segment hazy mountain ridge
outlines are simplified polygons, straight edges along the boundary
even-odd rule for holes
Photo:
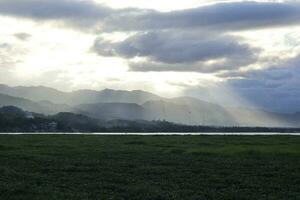
[[[124,119],[131,120],[146,119],[146,110],[141,106],[137,104],[131,103],[98,103],[96,104],[83,104],[76,106],[75,107],[77,111],[92,117],[109,120],[116,119]]]
[[[67,93],[59,91],[55,89],[47,87],[41,86],[23,87],[25,86],[10,87],[4,84],[0,85],[0,93],[12,96],[21,98],[25,98],[32,101],[45,101],[43,100],[49,101],[53,103],[62,103],[66,97]]]
[[[68,112],[73,111],[73,108],[69,107],[71,106],[60,104],[54,104],[50,102],[43,101],[41,102],[37,102],[33,101],[23,98],[11,96],[3,94],[0,93],[0,106],[16,106],[21,108],[27,111],[35,112],[45,114],[54,114],[60,112]]]
[[[71,112],[88,116],[94,118],[105,120],[145,120],[149,121],[156,120],[164,120],[180,124],[210,126],[243,126],[300,127],[300,113],[290,114],[274,113],[265,111],[242,108],[226,108],[219,105],[207,102],[190,97],[164,98],[154,94],[138,90],[132,91],[113,90],[107,89],[101,91],[87,90],[81,90],[68,93],[45,87],[9,87],[4,85],[0,85],[0,106],[16,106],[28,111],[51,115],[62,112]]]
[[[11,87],[4,85],[0,85],[0,93],[16,97],[25,98],[34,101],[49,101],[56,104],[62,104],[75,105],[84,104],[107,103],[117,103],[115,102],[124,103],[132,103],[141,104],[149,100],[156,100],[162,98],[157,95],[151,93],[138,90],[128,91],[119,90],[105,89],[100,91],[90,90],[81,90],[70,92],[64,92],[60,91],[50,88],[42,86],[32,87],[25,87],[21,86],[15,87]]]
[[[143,106],[148,108],[149,112],[153,111],[152,115],[160,118],[161,119],[165,119],[169,121],[191,125],[204,125],[231,126],[238,125],[238,124],[231,115],[226,109],[216,104],[210,103],[197,99],[190,97],[177,97],[179,98],[168,99],[161,101],[152,101],[146,102]]]

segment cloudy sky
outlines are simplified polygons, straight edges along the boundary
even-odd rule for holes
[[[106,88],[131,90],[138,89],[154,92],[166,97],[184,95],[194,96],[207,100],[225,104],[256,106],[268,110],[289,112],[300,111],[300,2],[296,0],[233,1],[211,0],[162,0],[53,0],[0,0],[0,83],[11,85],[44,85],[67,91],[79,89],[102,89]]]

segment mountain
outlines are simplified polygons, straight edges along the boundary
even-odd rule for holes
[[[0,93],[3,94],[16,97],[23,98],[33,101],[41,101],[48,100],[54,103],[63,103],[67,93],[61,92],[52,88],[44,87],[45,86],[27,87],[20,86],[16,87],[10,87],[4,84],[0,85]]]
[[[281,114],[258,110],[254,110],[242,108],[234,108],[228,109],[216,104],[210,103],[189,97],[178,97],[180,98],[168,99],[163,99],[156,101],[148,101],[142,105],[126,103],[109,103],[87,104],[82,104],[74,107],[74,111],[95,118],[109,120],[115,119],[132,120],[163,120],[176,123],[190,125],[217,126],[252,126],[289,127],[289,126],[293,127],[298,125],[300,121],[300,117],[296,118],[294,114]]]
[[[35,87],[10,87],[6,85],[0,85],[0,93],[8,95],[17,97],[24,98],[34,101],[49,101],[56,104],[64,104],[73,105],[84,104],[107,103],[132,103],[141,104],[147,101],[152,100],[157,100],[162,98],[157,95],[139,90],[130,91],[106,89],[101,91],[87,90],[80,90],[72,92],[63,92],[50,88],[41,86]]]
[[[148,101],[142,105],[146,110],[148,120],[164,120],[176,123],[191,125],[218,126],[241,126],[245,127],[249,126],[270,127],[300,127],[300,113],[277,113],[260,110],[241,108],[228,108],[215,104],[203,101],[190,97],[178,97],[178,98],[159,100],[161,101]]]
[[[138,90],[136,90],[130,91],[106,89],[101,91],[85,90],[81,90],[70,93],[68,102],[69,101],[71,101],[73,105],[78,104],[86,104],[105,103],[126,103],[141,104],[149,100],[155,100],[163,98],[157,95],[150,93]]]
[[[183,98],[178,98],[165,100],[155,101],[149,101],[143,104],[143,106],[147,111],[150,117],[154,120],[164,120],[173,122],[178,123],[190,125],[203,125],[226,126],[232,126],[237,125],[236,121],[232,117],[225,109],[218,105],[209,103],[192,98],[181,97]]]
[[[78,131],[87,130],[94,132],[100,131],[99,130],[99,128],[103,126],[104,122],[101,121],[96,119],[90,118],[89,117],[84,115],[71,113],[67,112],[62,112],[52,116],[47,117],[49,118],[47,119],[53,120],[56,124],[57,122],[57,128],[64,131],[73,131],[80,130]]]
[[[2,94],[0,94],[0,107],[5,106],[14,106],[19,107],[23,109],[28,111],[44,113],[45,111],[45,109],[37,103],[23,98],[14,97]]]
[[[180,98],[176,99],[167,99],[155,101],[148,101],[142,105],[127,103],[109,103],[87,104],[82,104],[75,107],[77,112],[93,117],[110,120],[113,119],[138,120],[164,120],[176,123],[191,125],[202,125],[229,126],[236,125],[236,123],[228,112],[220,106],[195,99],[191,98]]]
[[[294,114],[287,114],[287,115],[280,113],[275,113],[262,110],[243,108],[232,108],[231,107],[230,112],[236,121],[239,122],[239,125],[246,126],[258,126],[279,127],[292,127],[297,126],[298,123],[295,123],[286,119],[286,118],[291,116]]]
[[[77,114],[82,114],[94,118],[105,120],[164,120],[175,123],[190,125],[215,126],[259,126],[263,127],[267,126],[272,127],[300,127],[300,113],[289,114],[283,113],[275,113],[262,110],[257,110],[245,108],[228,108],[191,97],[163,98],[154,94],[138,90],[131,91],[115,90],[106,89],[101,91],[87,90],[82,90],[71,92],[62,92],[54,89],[41,86],[37,87],[11,87],[4,85],[0,85],[0,106],[16,106],[28,111],[47,115],[51,115],[63,112],[71,112]]]
[[[0,114],[13,117],[19,117],[24,118],[30,115],[28,114],[30,113],[28,113],[17,107],[13,106],[5,106],[0,108]]]
[[[77,112],[80,112],[89,116],[107,120],[118,119],[134,120],[145,119],[147,114],[145,109],[141,106],[137,104],[131,103],[99,103],[97,104],[83,104],[76,106]]]
[[[16,97],[11,96],[2,94],[0,94],[0,107],[7,106],[15,106],[23,109],[24,110],[32,112],[47,114],[53,114],[64,111],[72,111],[72,108],[66,105],[60,105],[54,104],[50,102],[35,102],[27,99]]]
[[[296,133],[300,131],[299,129],[291,128],[273,128],[241,127],[224,127],[202,126],[194,126],[182,125],[165,121],[154,121],[136,120],[132,121],[128,120],[119,120],[121,119],[105,121],[96,119],[80,114],[65,112],[59,113],[55,115],[46,116],[38,113],[29,113],[19,108],[11,106],[0,108],[0,133],[22,132],[37,133],[61,132],[69,133],[78,132],[101,132],[106,133],[110,132],[114,133],[121,132],[139,132],[143,133],[156,132],[168,132],[172,133],[177,132],[184,132],[188,133],[201,132],[236,132],[240,133],[245,132],[265,132]]]

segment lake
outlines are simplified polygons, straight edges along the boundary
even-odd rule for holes
[[[181,136],[188,135],[195,135],[193,136],[202,135],[243,135],[247,136],[256,135],[287,135],[300,136],[300,133],[280,133],[272,132],[270,133],[256,132],[242,133],[244,132],[236,133],[229,133],[225,132],[215,133],[208,133],[210,132],[204,133],[161,133],[163,132],[157,133],[66,133],[60,132],[62,133],[0,133],[0,135],[10,134],[17,135],[29,135],[33,134],[50,135],[94,135],[142,135],[140,136],[146,135],[144,136],[151,135],[167,135],[165,136],[172,135],[183,135]]]

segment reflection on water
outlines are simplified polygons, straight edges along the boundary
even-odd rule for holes
[[[269,133],[261,133],[257,132],[241,133],[243,132],[237,133],[225,133],[219,132],[221,133],[0,133],[1,134],[8,134],[21,135],[30,134],[49,135],[91,135],[146,135],[144,136],[151,135],[149,136],[154,135],[289,135],[300,136],[300,133],[275,133],[277,132]]]

